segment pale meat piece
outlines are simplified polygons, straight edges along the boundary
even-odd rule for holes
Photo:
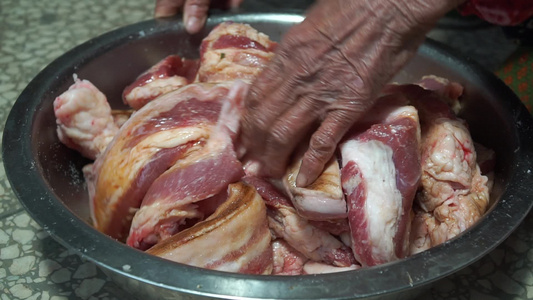
[[[170,55],[160,61],[142,74],[132,83],[125,88],[122,96],[124,103],[137,110],[149,102],[161,95],[180,88],[194,81],[199,65],[198,60],[194,60],[184,59],[177,55]]]
[[[357,260],[364,266],[372,266],[396,260],[407,256],[409,249],[410,214],[414,198],[420,179],[420,130],[417,110],[411,106],[387,106],[386,99],[395,99],[388,97],[377,101],[376,109],[387,111],[386,118],[363,131],[359,128],[348,134],[340,146],[342,162],[342,183],[348,206],[348,217],[351,233],[352,249]]]
[[[197,81],[204,82],[217,82],[238,79],[250,82],[254,79],[274,55],[273,51],[277,44],[269,39],[267,35],[259,32],[247,24],[229,22],[225,22],[216,26],[202,42],[200,49],[200,65],[198,73]]]
[[[248,274],[270,274],[272,270],[272,259],[271,236],[268,226],[265,204],[255,189],[251,186],[241,183],[230,184],[228,188],[228,199],[210,217],[190,228],[180,232],[150,248],[147,253],[177,262],[199,267],[210,269]]]
[[[421,209],[415,210],[415,218],[413,219],[411,243],[410,250],[411,254],[415,254],[431,248],[451,239],[467,229],[477,222],[483,215],[486,211],[489,199],[489,190],[486,176],[481,175],[478,165],[473,172],[472,184],[469,191],[456,193],[450,198],[446,200],[432,212],[427,212]]]
[[[347,209],[341,184],[341,174],[339,164],[335,156],[326,165],[324,170],[314,182],[305,187],[297,187],[296,180],[301,164],[301,158],[295,160],[293,164],[289,166],[284,177],[284,182],[291,200],[299,215],[307,219],[320,221],[346,218],[347,214]]]
[[[277,239],[272,242],[273,258],[273,266],[272,275],[299,275],[303,274],[303,269],[304,265],[309,259],[299,252],[282,239]]]
[[[132,219],[136,209],[140,207],[144,195],[155,179],[180,159],[184,158],[201,149],[209,137],[218,119],[222,105],[228,94],[231,83],[217,85],[201,84],[191,84],[181,89],[166,94],[149,103],[137,112],[123,125],[113,141],[102,155],[96,160],[92,170],[94,181],[94,190],[90,196],[91,202],[91,210],[94,226],[100,231],[122,241],[127,237]]]
[[[335,237],[328,232],[311,225],[308,220],[299,216],[289,199],[278,190],[275,186],[265,179],[254,176],[244,176],[243,181],[254,186],[264,200],[267,206],[267,213],[270,227],[275,237],[285,240],[292,247],[309,259],[340,267],[346,267],[356,264],[352,251]]]
[[[180,231],[184,227],[190,226],[208,216],[213,212],[206,208],[203,202],[209,200],[208,207],[217,205],[218,201],[216,195],[226,190],[228,184],[238,181],[244,174],[242,166],[236,155],[233,144],[238,128],[243,100],[249,87],[242,82],[236,82],[232,87],[226,100],[224,101],[217,125],[210,134],[205,146],[200,150],[178,161],[154,181],[147,192],[139,209],[133,219],[127,244],[136,248],[144,250]]]
[[[104,94],[95,87],[92,83],[87,80],[80,80],[75,75],[75,83],[66,91],[54,100],[54,111],[56,118],[58,136],[61,142],[67,146],[79,152],[84,156],[93,160],[100,155],[111,141],[119,129],[115,123],[112,115],[110,106]]]

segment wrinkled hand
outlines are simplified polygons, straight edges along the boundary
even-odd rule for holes
[[[244,0],[212,0],[214,1],[206,0],[156,0],[155,12],[154,13],[155,17],[166,17],[174,15],[183,9],[183,20],[187,32],[193,34],[199,32],[205,24],[210,7],[222,8],[223,9],[238,7]]]
[[[461,0],[321,0],[314,5],[303,22],[289,30],[282,40],[273,59],[253,84],[246,100],[242,126],[241,141],[249,159],[260,162],[260,173],[278,178],[282,175],[291,154],[298,144],[308,141],[309,147],[304,156],[297,180],[297,186],[305,186],[313,182],[322,171],[325,164],[331,157],[344,134],[372,105],[374,100],[382,88],[393,76],[415,53],[427,33],[444,14],[464,1]]]

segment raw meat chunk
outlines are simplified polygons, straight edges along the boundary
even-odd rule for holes
[[[418,187],[420,176],[420,131],[417,111],[411,106],[401,106],[391,109],[385,106],[390,113],[380,123],[372,125],[368,130],[361,132],[355,132],[348,136],[340,146],[342,161],[342,185],[347,197],[348,209],[348,218],[351,231],[352,249],[357,260],[364,266],[372,266],[396,260],[407,256],[409,247],[410,214],[415,193]],[[384,109],[381,102],[377,109]]]
[[[56,118],[58,136],[61,142],[70,148],[76,150],[87,158],[94,159],[102,153],[118,131],[118,126],[115,124],[108,101],[104,94],[95,87],[92,83],[87,80],[80,80],[75,75],[75,82],[69,89],[54,100],[54,111]]]
[[[226,22],[218,25],[210,33],[202,42],[200,50],[200,66],[197,80],[201,82],[217,82],[238,79],[251,82],[274,55],[273,51],[277,44],[271,41],[265,34],[259,32],[247,24]]]
[[[173,261],[209,269],[250,274],[270,274],[272,270],[272,260],[271,237],[266,216],[266,207],[260,196],[253,187],[243,183],[229,184],[228,191],[229,197],[216,211],[216,212],[204,221],[165,240],[151,248],[146,252]]]
[[[177,89],[193,82],[195,78],[200,63],[196,60],[183,59],[177,55],[170,55],[159,62],[141,75],[131,84],[124,89],[122,97],[124,102],[135,109],[139,109],[147,103],[161,95]]]

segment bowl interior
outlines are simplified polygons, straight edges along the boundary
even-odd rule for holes
[[[531,118],[516,96],[498,79],[469,60],[455,56],[453,52],[430,40],[422,46],[414,60],[397,75],[394,81],[410,82],[429,74],[445,77],[465,85],[464,107],[461,115],[469,124],[474,140],[497,151],[496,179],[491,197],[492,205],[487,215],[470,230],[447,243],[401,261],[353,272],[296,277],[248,276],[210,271],[168,262],[122,245],[90,227],[88,199],[81,168],[90,161],[62,145],[57,138],[52,101],[73,83],[73,74],[93,82],[108,98],[113,108],[124,108],[121,98],[122,89],[142,72],[169,54],[178,54],[188,58],[197,58],[200,41],[214,25],[226,20],[248,23],[277,41],[290,26],[301,21],[302,17],[296,14],[237,15],[221,15],[210,18],[207,28],[199,34],[191,36],[185,33],[180,22],[174,19],[152,20],[125,27],[101,36],[75,48],[59,58],[42,71],[29,85],[17,101],[6,123],[3,148],[6,172],[16,194],[32,216],[59,241],[110,271],[143,282],[179,292],[207,295],[224,295],[245,297],[288,298],[360,297],[404,290],[425,284],[447,275],[473,262],[501,243],[517,226],[531,208],[531,161],[533,129]],[[127,264],[132,268],[125,272],[122,267]]]

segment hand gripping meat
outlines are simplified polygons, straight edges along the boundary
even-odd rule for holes
[[[271,236],[268,226],[265,204],[257,192],[252,186],[240,182],[234,184],[230,184],[228,188],[228,198],[210,217],[190,228],[180,232],[150,248],[147,253],[177,262],[209,269],[250,274],[270,274],[272,270],[272,259]]]
[[[297,187],[296,180],[302,160],[301,157],[288,167],[286,175],[284,177],[284,184],[287,189],[287,193],[291,200],[299,215],[307,219],[320,221],[329,220],[336,220],[346,218],[347,214],[347,208],[341,184],[341,171],[336,157],[333,157],[326,165],[324,170],[314,182],[305,187]]]
[[[94,191],[90,194],[91,208],[94,225],[98,230],[122,241],[127,237],[133,215],[139,206],[146,192],[156,178],[180,159],[184,158],[201,149],[207,140],[218,119],[223,101],[226,99],[231,83],[217,85],[201,84],[192,84],[162,96],[151,102],[138,111],[123,125],[113,141],[102,155],[96,160],[92,169],[94,180]]]
[[[364,266],[372,266],[400,259],[408,255],[412,203],[420,180],[420,130],[417,111],[414,107],[391,105],[384,100],[390,99],[396,101],[393,97],[378,99],[375,109],[381,112],[369,113],[370,116],[385,115],[383,119],[366,130],[354,129],[340,146],[342,162],[342,184],[348,204],[348,217],[351,233],[352,247],[356,259]]]

